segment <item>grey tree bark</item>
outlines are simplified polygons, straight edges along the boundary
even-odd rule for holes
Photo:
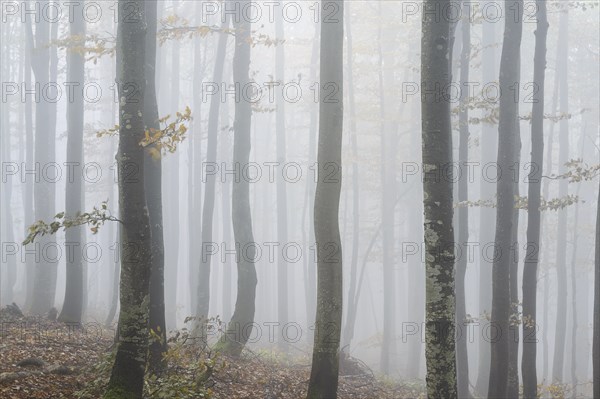
[[[201,240],[201,231],[196,227],[202,224],[201,214],[202,210],[202,151],[202,115],[203,110],[202,89],[207,56],[202,56],[201,40],[194,40],[193,104],[194,118],[191,127],[192,136],[188,139],[189,144],[188,201],[190,222],[188,226],[189,254],[189,280],[190,302],[190,314],[194,313],[198,303],[198,293],[197,293],[199,270],[197,266],[200,261],[201,253],[193,243]],[[202,13],[203,2],[195,2],[196,25],[200,26],[204,17]],[[204,51],[208,45],[205,40]]]
[[[306,310],[307,324],[315,320],[316,298],[316,268],[310,257],[305,257],[305,290]],[[309,141],[308,158],[311,166],[316,162],[316,140],[318,125],[318,115],[313,106],[310,113],[309,128]],[[312,49],[310,76],[311,82],[317,82],[318,76],[317,68],[319,60],[320,24],[315,24],[315,36]],[[314,198],[315,186],[313,179],[307,179],[307,194],[305,207],[308,207],[309,221],[309,225],[314,219],[314,207],[307,206],[310,199]],[[309,245],[313,245],[315,240],[314,233],[312,226],[308,228],[308,241],[304,240]],[[310,331],[307,335],[308,342],[310,340]]]
[[[536,39],[534,57],[534,83],[537,88],[532,108],[531,143],[531,166],[528,178],[528,200],[527,243],[524,264],[522,288],[523,294],[522,316],[523,334],[523,351],[521,365],[523,384],[523,395],[525,399],[537,399],[537,370],[536,366],[537,356],[537,292],[538,268],[540,245],[540,230],[541,180],[543,168],[544,134],[543,124],[544,120],[545,74],[546,64],[546,46],[548,27],[546,0],[537,0],[537,28],[535,32]]]
[[[177,318],[177,284],[181,258],[180,233],[181,215],[180,208],[181,204],[180,183],[181,164],[180,159],[180,151],[176,151],[167,157],[162,165],[164,175],[168,178],[165,183],[168,190],[164,200],[165,210],[167,212],[165,228],[168,239],[165,244],[165,307],[170,310],[165,315],[167,328],[172,329],[176,328]],[[171,83],[169,96],[170,100],[169,109],[172,116],[179,111],[180,83],[180,44],[178,39],[172,42],[171,65],[169,79]],[[172,0],[172,14],[177,15],[179,8],[180,0]],[[159,74],[159,81],[162,80]]]
[[[13,187],[14,177],[3,173],[2,190],[0,194],[0,202],[2,206],[0,213],[0,228],[2,236],[1,240],[2,244],[15,243],[13,213],[11,204],[13,196]],[[0,309],[5,305],[13,302],[13,294],[16,277],[17,259],[15,255],[4,256],[0,274]],[[0,105],[0,156],[2,165],[6,165],[12,162],[16,162],[11,153],[12,143],[11,134],[10,101],[3,101]],[[0,74],[6,79],[11,79],[14,75],[19,81],[23,80],[23,69],[27,67],[22,50],[18,62],[5,62],[0,67]],[[4,23],[0,30],[0,39],[4,45],[0,49],[10,59],[8,42],[7,38],[11,29],[10,24]],[[22,110],[18,129],[23,127]],[[19,70],[17,75],[13,74],[15,69]]]
[[[229,247],[231,246],[231,231],[232,227],[231,208],[231,185],[226,182],[222,182],[221,187],[221,198],[223,243]],[[229,320],[233,309],[232,302],[232,270],[233,266],[231,257],[227,256],[222,264],[223,270],[222,304],[223,308],[222,315],[223,320]],[[221,108],[221,124],[220,157],[221,162],[230,163],[231,156],[229,151],[231,147],[229,111],[229,104],[225,101]],[[230,77],[230,74],[225,75]]]
[[[496,53],[496,24],[484,18],[482,22],[482,74],[483,84],[488,84],[496,81],[497,72]],[[491,313],[492,298],[491,294],[492,278],[492,258],[482,250],[479,267],[480,272],[479,285],[479,316],[486,322],[488,317]],[[490,341],[480,336],[478,348],[478,373],[475,391],[482,397],[487,396],[489,381],[490,349]],[[497,131],[494,124],[483,122],[481,136],[481,165],[487,165],[495,161],[497,150]],[[479,239],[481,246],[491,245],[494,241],[495,219],[495,213],[492,208],[480,207],[479,222]],[[495,184],[487,179],[482,179],[480,187],[480,199],[485,200],[493,200],[495,195]]]
[[[119,332],[116,356],[107,388],[104,395],[105,399],[119,398],[136,399],[142,397],[144,377],[148,348],[148,329],[149,285],[152,258],[150,221],[146,206],[144,150],[138,143],[144,138],[145,129],[143,117],[146,82],[145,71],[145,53],[146,33],[145,10],[146,2],[139,0],[119,0],[119,19],[117,39],[117,72],[119,87],[119,148],[117,157],[119,184],[119,203],[121,226],[121,283],[120,287],[121,311],[119,317]]]
[[[151,271],[149,287],[149,327],[154,333],[149,345],[149,370],[154,374],[159,374],[166,365],[162,355],[167,351],[167,334],[165,311],[165,251],[164,246],[162,192],[162,162],[160,157],[152,156],[149,146],[144,150],[144,163],[145,173],[144,178],[145,196],[149,214],[152,247],[151,260]],[[149,2],[146,7],[145,19],[147,32],[145,42],[145,68],[146,84],[144,102],[143,121],[145,130],[154,129],[160,129],[159,121],[159,113],[156,92],[156,64],[157,42],[156,38],[157,28],[157,2]]]
[[[576,202],[575,207],[572,237],[571,267],[570,268],[571,274],[570,278],[571,282],[571,310],[572,314],[571,325],[570,371],[571,383],[571,398],[576,399],[578,396],[578,363],[577,359],[578,351],[577,347],[578,335],[578,315],[577,292],[577,261],[579,238],[579,218],[580,204]],[[581,146],[579,159],[584,159],[585,128],[582,128],[580,139]],[[577,184],[576,197],[580,199],[581,189],[581,184]],[[585,345],[585,337],[581,343]],[[584,305],[582,310],[585,310]]]
[[[425,348],[427,368],[426,383],[428,398],[458,398],[457,391],[455,325],[455,306],[453,206],[453,182],[442,171],[452,163],[452,137],[449,100],[443,96],[442,92],[450,83],[452,42],[450,22],[448,18],[441,18],[435,13],[423,13],[421,49],[421,89],[424,94],[426,90],[434,92],[421,95],[422,119],[422,150],[424,205],[424,231],[426,266],[426,287]],[[423,8],[433,9],[449,1],[424,0]]]
[[[553,154],[554,134],[556,123],[551,122],[547,141],[546,152],[546,170],[545,175],[548,176],[552,174],[553,163]],[[542,328],[542,351],[543,357],[542,380],[547,380],[549,369],[548,332],[549,328]],[[559,75],[555,72],[554,87],[551,109],[551,114],[556,115],[558,111]],[[549,270],[546,270],[544,278],[544,292],[543,303],[548,304],[550,293],[550,281]],[[543,311],[542,326],[548,326],[549,306],[544,306]],[[543,191],[542,198],[549,198],[549,179],[543,181]],[[546,219],[543,213],[540,229],[540,237],[544,237],[543,233],[543,229]],[[559,60],[557,57],[555,70],[558,70]]]
[[[568,208],[558,210],[558,224],[556,248],[557,288],[556,298],[557,304],[557,316],[555,328],[555,339],[553,359],[552,382],[563,383],[563,376],[567,314],[567,259],[566,261]],[[561,114],[565,115],[569,113],[568,60],[569,31],[568,22],[568,7],[561,11],[559,26],[559,40],[557,54],[557,70],[559,82],[559,109]],[[566,171],[565,163],[569,161],[569,122],[567,117],[560,120],[559,135],[559,174]],[[559,199],[568,196],[568,181],[562,178],[559,182]]]
[[[468,171],[469,149],[469,98],[468,91],[464,89],[468,85],[469,79],[471,51],[471,22],[470,7],[463,3],[461,24],[462,46],[460,62],[460,75],[461,89],[459,120],[459,144],[458,165],[461,172],[461,177],[458,181],[458,202],[468,201],[469,196],[468,187],[468,175],[464,172]],[[458,394],[460,398],[470,398],[469,385],[469,370],[467,346],[468,337],[466,333],[467,329],[465,276],[467,268],[467,256],[463,255],[456,260],[456,320],[457,328],[460,332],[456,343],[457,369],[457,380]],[[469,234],[469,207],[463,206],[458,208],[458,247],[464,250],[468,246]]]
[[[384,64],[382,24],[379,24],[378,37],[380,112],[380,132],[381,136],[380,143],[381,171],[380,170],[382,193],[381,211],[382,223],[383,279],[383,317],[382,342],[380,354],[380,363],[381,371],[385,374],[390,373],[390,355],[395,352],[394,337],[395,318],[394,255],[394,203],[395,197],[394,188],[395,184],[393,172],[395,168],[393,160],[395,156],[392,129],[388,120],[389,116],[386,101],[386,86],[391,84],[390,67],[384,68]],[[379,17],[383,18],[381,2],[379,4]]]
[[[289,316],[289,301],[288,296],[290,291],[288,276],[288,263],[283,255],[283,251],[279,251],[277,262],[277,294],[278,298],[277,319],[281,326],[286,326]],[[287,187],[282,173],[278,173],[276,183],[277,211],[277,239],[281,247],[288,244],[288,226]],[[286,138],[285,115],[285,104],[286,100],[281,93],[276,100],[276,154],[278,164],[282,169],[286,161]],[[285,56],[283,44],[278,44],[275,49],[276,55],[276,74],[275,78],[281,85],[285,85]],[[278,40],[284,40],[285,36],[282,18],[275,18],[275,35]],[[286,346],[286,341],[283,333],[279,333],[279,345],[281,349],[285,350]],[[279,332],[284,330],[280,327]]]
[[[197,294],[198,301],[196,305],[195,313],[196,317],[202,319],[201,325],[203,330],[209,313],[210,293],[210,271],[212,254],[213,228],[213,221],[215,197],[216,173],[208,173],[205,179],[204,202],[202,212],[202,227],[201,238],[202,240],[200,266],[197,283]],[[207,165],[216,165],[218,137],[219,133],[219,113],[221,101],[220,96],[214,96],[211,101],[210,106],[208,124],[207,152],[206,161]],[[213,82],[219,82],[222,80],[228,35],[225,31],[229,28],[229,17],[226,15],[226,19],[221,28],[223,31],[219,36],[213,74]]]
[[[360,228],[360,201],[358,159],[357,130],[356,123],[356,110],[354,89],[353,68],[353,46],[350,13],[350,2],[345,7],[345,19],[347,58],[347,80],[350,135],[353,158],[352,167],[352,209],[353,221],[352,225],[353,229],[352,234],[352,254],[350,272],[350,283],[348,288],[347,303],[346,323],[344,327],[342,347],[350,345],[353,339],[356,320],[357,308],[355,305],[355,298],[357,294],[357,285],[358,259]]]
[[[65,216],[74,218],[78,212],[83,212],[85,199],[84,197],[82,172],[84,159],[83,143],[84,125],[84,104],[83,91],[79,88],[84,85],[85,61],[84,55],[72,50],[68,50],[67,57],[67,82],[77,85],[69,96],[67,106],[67,163],[73,165],[73,168],[69,168],[66,184],[66,193]],[[85,238],[85,229],[81,226],[67,229],[65,233],[65,244],[72,247],[66,258],[66,288],[63,306],[59,319],[68,323],[81,323],[83,311],[84,276],[83,272],[84,264],[82,249]],[[71,37],[85,37],[86,31],[86,22],[81,12],[74,12],[71,16],[69,30]]]
[[[520,339],[519,332],[519,289],[518,285],[519,247],[518,237],[519,227],[519,209],[513,209],[512,219],[513,217],[509,277],[510,305],[509,327],[508,334],[509,349],[508,358],[508,374],[507,397],[519,397],[519,384],[518,365],[519,343]],[[519,187],[521,159],[520,155],[522,146],[521,142],[519,122],[517,120],[514,156],[514,165],[517,166],[513,168],[514,188],[514,196],[519,198],[520,194]],[[515,61],[520,63],[520,60]]]
[[[50,46],[52,28],[48,18],[41,18],[36,22],[35,41],[32,31],[32,23],[28,18],[28,38],[32,52],[32,67],[36,82],[40,91],[39,95],[41,99],[35,108],[35,142],[34,157],[36,163],[43,167],[54,161],[55,157],[56,115],[56,104],[48,100],[41,91],[50,82],[56,82],[56,64],[52,62],[56,55],[56,46]],[[40,262],[33,265],[35,269],[30,312],[34,314],[43,314],[47,312],[53,307],[55,302],[57,271],[57,262],[49,257],[41,255]],[[46,179],[42,179],[34,185],[34,204],[36,220],[48,220],[53,219],[55,208],[55,184]],[[38,240],[39,248],[56,246],[56,237],[52,235],[46,235]],[[37,6],[40,10],[48,5],[49,0],[37,1]]]
[[[232,185],[232,216],[235,244],[236,242],[238,276],[237,287],[237,297],[234,312],[225,333],[219,342],[218,349],[235,356],[240,355],[253,330],[252,324],[254,320],[257,278],[255,266],[256,247],[254,239],[251,215],[248,179],[237,177]],[[236,102],[235,107],[233,164],[241,169],[248,164],[251,147],[251,125],[252,111],[250,102],[241,96],[241,100]],[[249,73],[251,50],[251,24],[248,18],[241,18],[233,23],[235,31],[235,50],[233,64],[233,74],[234,80],[242,89],[250,80]],[[241,0],[235,2],[239,10],[251,4],[251,0]]]
[[[488,398],[502,398],[507,396],[509,367],[510,316],[511,312],[510,283],[510,271],[512,260],[512,254],[515,194],[515,180],[511,172],[517,160],[516,153],[518,138],[518,100],[514,95],[515,84],[520,86],[520,48],[522,33],[523,0],[515,0],[505,2],[505,27],[500,68],[499,84],[501,89],[497,164],[502,173],[497,182],[497,200],[495,248],[498,252],[493,261],[492,282],[492,315],[491,322],[498,331],[496,339],[491,339],[491,360]]]
[[[26,138],[25,161],[25,165],[28,170],[32,170],[34,162],[34,142],[33,111],[33,105],[29,95],[25,100],[25,134]],[[34,221],[34,188],[33,179],[26,179],[23,198],[25,235],[28,228]],[[23,308],[25,310],[30,310],[33,298],[33,287],[35,267],[32,257],[28,257],[25,261],[25,302]],[[25,59],[25,75],[24,80],[27,84],[31,84],[32,72],[32,64],[33,40],[28,36],[30,32],[28,23],[24,28],[26,30]]]
[[[332,398],[337,396],[341,326],[343,306],[342,255],[341,241],[338,217],[342,177],[342,160],[341,156],[343,124],[343,76],[344,0],[321,2],[321,11],[330,13],[331,19],[321,21],[321,47],[319,112],[318,167],[314,207],[314,225],[317,259],[317,303],[312,365],[307,398],[312,399]]]
[[[111,243],[110,249],[114,252],[110,259],[109,267],[113,267],[112,278],[112,284],[110,290],[110,304],[109,311],[105,320],[104,325],[107,327],[111,326],[116,315],[119,303],[120,268],[120,260],[119,253],[115,251],[120,243],[120,226],[112,223],[108,226],[109,234],[109,239]],[[113,209],[117,205],[115,200],[116,194],[115,184],[111,184],[109,194],[109,204],[113,204],[111,208]],[[110,153],[110,159],[114,159],[117,149],[117,145],[114,140],[111,142]],[[113,102],[112,106],[110,124],[114,124],[114,119],[117,113],[117,105]]]

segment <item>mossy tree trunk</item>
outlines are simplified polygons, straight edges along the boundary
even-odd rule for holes
[[[119,148],[117,156],[121,234],[121,269],[119,331],[116,356],[111,375],[104,398],[116,398],[137,399],[142,397],[144,378],[148,348],[148,327],[149,285],[151,265],[151,231],[144,186],[145,180],[144,150],[139,144],[144,137],[144,100],[146,83],[145,70],[145,56],[146,34],[145,11],[146,2],[139,0],[119,0],[119,19],[117,41],[117,72],[119,88]]]
[[[149,346],[149,359],[148,364],[151,372],[157,374],[165,367],[163,356],[167,349],[166,336],[164,277],[164,243],[162,197],[162,163],[160,157],[152,156],[148,146],[144,153],[145,183],[144,181],[146,200],[149,214],[152,245],[151,260],[151,273],[149,287],[149,327],[154,333]],[[147,30],[145,48],[145,66],[146,86],[144,96],[144,107],[143,120],[145,129],[159,129],[159,114],[156,93],[156,43],[157,21],[157,2],[147,2],[145,16]]]
[[[452,138],[450,112],[450,102],[443,95],[442,90],[450,84],[451,45],[452,45],[450,21],[446,18],[441,18],[435,13],[422,13],[421,68],[422,91],[431,91],[428,95],[423,94],[421,99],[422,113],[422,157],[424,176],[423,182],[424,200],[424,232],[426,264],[426,304],[425,335],[427,372],[426,381],[428,398],[457,398],[456,354],[455,331],[455,305],[453,207],[453,180],[443,173],[452,162]],[[425,0],[423,4],[424,9],[437,9],[450,1]]]
[[[459,331],[457,342],[457,382],[459,398],[470,398],[469,385],[469,370],[467,344],[466,303],[466,294],[465,279],[467,267],[467,256],[460,256],[456,263],[456,320]],[[470,7],[463,3],[461,24],[462,44],[460,63],[460,81],[463,88],[468,85],[469,79],[471,52],[471,22]],[[467,171],[469,156],[469,112],[468,108],[469,98],[467,90],[461,90],[459,120],[459,167],[462,172]],[[469,238],[469,207],[463,206],[458,209],[458,246],[462,249],[467,247]],[[458,182],[458,202],[468,201],[469,197],[467,176],[463,174]]]

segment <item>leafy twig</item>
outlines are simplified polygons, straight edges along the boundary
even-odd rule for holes
[[[73,217],[66,217],[65,212],[61,212],[55,215],[54,221],[47,223],[41,220],[29,226],[27,236],[23,242],[23,245],[32,244],[37,236],[41,236],[55,234],[61,228],[66,229],[83,225],[91,225],[90,229],[93,234],[97,233],[100,226],[109,221],[122,222],[119,219],[111,215],[108,209],[108,201],[103,201],[99,207],[94,207],[92,211],[83,213],[78,213]]]

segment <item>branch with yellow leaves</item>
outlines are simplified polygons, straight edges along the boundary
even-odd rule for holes
[[[83,213],[78,213],[73,217],[66,217],[65,212],[61,212],[55,215],[54,221],[47,223],[41,220],[28,227],[28,234],[22,244],[25,245],[33,243],[36,237],[54,234],[62,227],[64,231],[69,228],[85,225],[89,225],[92,233],[95,234],[99,231],[99,227],[108,221],[113,222],[118,222],[123,223],[119,219],[111,215],[108,209],[108,201],[103,201],[99,207],[94,207],[92,211]]]
[[[145,131],[145,137],[139,144],[143,147],[150,147],[149,151],[152,156],[156,158],[160,158],[161,154],[172,153],[176,151],[178,143],[183,142],[186,137],[185,135],[188,129],[186,124],[193,120],[190,107],[187,105],[184,112],[176,112],[176,118],[170,123],[171,115],[166,116],[158,120],[160,125],[165,125],[164,129],[157,129],[151,128]]]
[[[89,35],[74,35],[68,36],[62,39],[56,40],[52,43],[60,49],[65,49],[79,54],[85,57],[86,61],[92,61],[95,65],[102,56],[108,55],[112,57],[116,54],[116,38],[110,36],[104,37],[97,34],[91,34]]]
[[[196,36],[203,38],[212,33],[224,33],[235,36],[235,29],[224,29],[220,27],[207,25],[191,26],[188,20],[176,15],[171,15],[160,20],[162,27],[157,33],[159,44],[161,45],[170,40],[180,40],[186,38],[190,39]],[[276,46],[285,42],[283,39],[275,39],[265,34],[257,32],[256,30],[251,32],[250,40],[250,44],[253,48],[258,45],[262,45],[267,47]]]
[[[560,198],[555,198],[548,200],[541,198],[540,211],[556,211],[577,203],[585,201],[580,201],[578,196],[574,195],[570,195]],[[466,201],[455,203],[455,208],[464,207],[475,207],[496,208],[497,204],[495,200],[491,199],[486,200]],[[528,210],[528,197],[524,196],[515,196],[515,202],[514,209]]]
[[[159,125],[165,125],[162,129],[149,128],[144,133],[144,137],[138,144],[143,147],[149,147],[148,150],[151,156],[158,158],[169,153],[175,153],[178,143],[182,142],[186,139],[187,128],[186,124],[193,119],[190,107],[188,105],[183,112],[176,112],[174,120],[170,114],[158,120]],[[115,125],[114,127],[100,131],[96,133],[96,137],[113,136],[119,134],[119,125]]]
[[[565,173],[558,175],[544,176],[542,177],[554,180],[563,179],[567,179],[571,183],[578,183],[584,181],[588,181],[592,180],[597,177],[600,171],[600,164],[592,165],[591,166],[586,163],[581,159],[574,159],[564,164],[569,170]]]

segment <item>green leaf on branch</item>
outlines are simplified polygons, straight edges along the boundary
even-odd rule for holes
[[[28,227],[28,234],[22,244],[25,245],[33,243],[37,236],[51,235],[57,233],[59,229],[63,228],[63,230],[74,227],[85,225],[90,226],[91,233],[96,234],[104,223],[108,221],[122,222],[119,219],[111,215],[108,209],[108,201],[104,201],[99,207],[95,207],[89,212],[82,213],[78,212],[74,217],[67,217],[64,211],[56,214],[53,221],[48,223],[42,220],[36,222]]]

